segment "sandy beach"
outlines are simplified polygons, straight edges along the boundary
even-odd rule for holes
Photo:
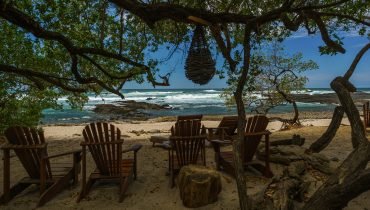
[[[153,147],[149,139],[151,135],[168,135],[170,127],[175,123],[173,121],[159,122],[155,119],[151,121],[115,122],[116,126],[121,129],[125,147],[138,143],[142,144],[143,148],[138,152],[138,179],[131,184],[123,202],[118,204],[118,187],[113,184],[101,184],[93,187],[88,196],[79,203],[75,203],[80,190],[80,184],[65,190],[40,209],[159,209],[186,209],[182,204],[177,187],[170,189],[169,184],[169,177],[165,175],[168,164],[167,151],[159,147]],[[43,127],[48,144],[48,154],[53,154],[80,148],[79,144],[82,140],[82,130],[85,125],[74,125],[62,126],[51,125]],[[321,135],[326,129],[331,119],[303,119],[304,127],[280,132],[281,122],[271,122],[268,127],[272,133],[270,141],[289,138],[294,134],[298,134],[307,139],[303,147],[307,147]],[[346,157],[352,149],[350,138],[351,130],[347,119],[344,119],[341,126],[332,142],[322,153],[330,159],[338,159],[330,163],[336,168]],[[222,189],[217,202],[197,209],[238,209],[238,200],[235,179],[220,171],[222,179]],[[5,206],[0,207],[2,209],[34,209],[39,195],[37,187],[31,187],[15,198]],[[249,195],[259,193],[270,180],[266,178],[247,172],[247,187]],[[347,209],[365,209],[370,206],[370,190],[351,201]],[[13,184],[25,175],[25,171],[21,166],[17,158],[11,158],[11,183]],[[206,152],[207,167],[215,169],[213,148],[207,147]],[[95,167],[91,155],[88,155],[88,174]],[[272,164],[272,169],[276,176],[281,171],[281,165]],[[205,126],[217,126],[219,121],[203,121]],[[0,186],[3,186],[3,164],[0,164]],[[312,186],[317,189],[323,182],[317,181]]]

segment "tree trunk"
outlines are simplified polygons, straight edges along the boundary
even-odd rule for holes
[[[337,131],[340,126],[344,113],[344,111],[343,107],[339,106],[337,106],[334,111],[333,115],[332,120],[325,133],[318,139],[313,143],[311,145],[309,149],[309,151],[311,151],[317,153],[321,151],[327,147],[330,143],[334,137]]]
[[[250,54],[251,48],[250,43],[251,29],[246,26],[244,38],[244,61],[241,75],[239,79],[237,89],[234,95],[237,107],[238,115],[238,129],[237,134],[238,138],[233,141],[233,154],[234,162],[235,176],[237,184],[240,207],[241,210],[247,210],[252,208],[251,203],[248,198],[247,193],[247,189],[246,182],[244,174],[244,170],[241,151],[242,142],[244,139],[244,132],[246,124],[245,113],[245,108],[243,100],[243,93],[244,87],[246,82],[249,69],[250,59],[251,55]]]
[[[190,165],[182,167],[178,177],[178,184],[180,192],[180,196],[182,200],[185,207],[195,208],[207,205],[208,204],[216,202],[218,198],[218,194],[220,193],[222,188],[221,183],[221,179],[220,174],[216,171],[208,169],[203,166]]]
[[[303,209],[341,209],[346,206],[349,201],[363,192],[369,190],[370,186],[370,174],[369,170],[364,170],[366,167],[370,158],[370,144],[365,135],[365,129],[356,106],[351,97],[350,92],[355,92],[356,88],[349,82],[350,77],[364,53],[370,48],[370,42],[358,53],[351,66],[343,77],[336,77],[331,83],[331,87],[337,94],[341,104],[345,111],[350,122],[352,130],[352,142],[355,149],[347,158],[336,171],[315,193],[306,204]]]

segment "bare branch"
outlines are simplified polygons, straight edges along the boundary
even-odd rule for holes
[[[362,57],[367,51],[370,47],[370,43],[369,43],[365,45],[358,53],[353,61],[351,65],[343,77],[345,80],[349,80],[358,64]]]

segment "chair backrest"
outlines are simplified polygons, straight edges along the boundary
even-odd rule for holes
[[[363,109],[363,115],[365,127],[370,127],[370,102],[366,102],[365,104],[364,102]]]
[[[237,128],[238,124],[238,116],[224,116],[220,122],[218,126],[219,128],[222,127],[227,128],[226,130],[225,128],[225,132],[228,136],[232,136],[235,135],[235,132]],[[221,134],[219,129],[214,133],[217,135]]]
[[[40,161],[43,155],[47,156],[46,144],[43,132],[41,130],[37,130],[33,128],[16,126],[14,127],[10,127],[5,130],[5,135],[10,145],[18,145],[20,147],[14,149],[15,153],[18,157],[21,163],[27,172],[30,177],[36,179],[40,179]],[[52,177],[49,160],[47,160],[46,165],[46,178],[50,178]],[[43,144],[46,146],[43,148],[31,148],[31,146],[36,145],[41,145]]]
[[[119,176],[121,168],[122,150],[123,138],[121,141],[121,131],[113,125],[106,123],[92,123],[88,125],[83,129],[84,142],[85,141],[82,145],[87,145],[95,162],[97,167],[101,174],[111,176]]]
[[[252,160],[255,153],[262,138],[262,134],[257,136],[245,136],[244,140],[242,143],[242,154],[244,162],[249,162]],[[268,118],[265,116],[259,115],[258,115],[251,117],[247,118],[246,122],[246,126],[245,133],[254,133],[261,132],[265,131],[269,122]]]
[[[202,120],[203,115],[201,114],[199,115],[185,115],[179,116],[177,117],[177,121],[184,120]]]
[[[201,120],[179,120],[171,129],[171,134],[170,139],[172,147],[176,154],[177,160],[180,167],[185,165],[192,164],[197,164],[200,153],[204,154],[205,148],[206,131],[204,127],[201,127]],[[205,162],[204,156],[203,154],[203,162]]]

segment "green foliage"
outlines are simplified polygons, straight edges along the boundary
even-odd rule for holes
[[[301,53],[298,53],[291,56],[285,54],[283,48],[275,43],[268,49],[264,48],[265,51],[260,50],[254,53],[251,60],[251,66],[243,97],[244,103],[249,109],[258,113],[267,113],[272,108],[278,105],[286,103],[291,99],[293,92],[297,92],[304,91],[306,82],[308,81],[307,77],[301,75],[301,73],[319,68],[313,60],[303,61],[303,57]],[[225,100],[225,104],[230,107],[235,105],[235,100],[233,94],[235,92],[238,80],[237,79],[239,75],[230,75],[227,88],[225,88],[221,96]]]
[[[30,16],[46,30],[61,33],[75,45],[79,47],[90,47],[105,50],[123,55],[134,61],[147,65],[155,75],[159,72],[158,65],[164,62],[157,54],[152,53],[163,47],[171,52],[176,49],[186,51],[191,38],[192,25],[178,22],[176,19],[159,21],[150,27],[138,17],[106,0],[66,0],[62,1],[46,0],[25,0],[21,1],[6,1],[16,8]],[[59,78],[68,78],[65,83],[73,87],[80,86],[70,70],[71,60],[69,53],[58,42],[37,38],[19,27],[0,18],[0,64],[5,64],[49,74]],[[58,108],[57,97],[67,97],[71,105],[75,107],[81,107],[87,100],[86,94],[69,92],[38,79],[7,73],[0,76],[8,82],[1,84],[0,100],[4,102],[1,107],[1,126],[10,125],[18,119],[26,119],[28,115],[30,120],[20,120],[20,122],[36,124],[43,108]],[[180,6],[206,10],[215,13],[229,13],[260,16],[265,15],[278,8],[288,1],[282,0],[250,1],[237,0],[233,1],[224,0],[210,1],[188,0],[168,1]],[[244,24],[230,23],[224,25],[230,39],[231,56],[237,64],[237,72],[231,73],[227,62],[223,59],[224,63],[217,72],[221,78],[227,73],[230,79],[229,96],[234,91],[243,59]],[[245,98],[251,99],[253,95],[247,94],[263,90],[267,87],[260,84],[270,84],[269,78],[264,78],[271,64],[265,59],[269,57],[262,52],[253,54],[250,73],[247,84]],[[277,19],[256,27],[259,35],[252,36],[252,44],[253,52],[258,52],[262,43],[278,40],[282,41],[292,33]],[[358,28],[358,25],[345,18],[338,18],[331,16],[324,16],[323,21],[328,28],[328,35],[342,46],[342,38],[336,35],[337,31],[347,31],[358,30],[360,35],[369,35],[369,27]],[[368,1],[349,1],[342,7],[330,7],[321,9],[322,12],[335,13],[356,18],[363,20],[369,13]],[[137,67],[112,59],[91,55],[91,58],[112,75],[136,73],[140,71]],[[83,77],[95,77],[105,83],[119,88],[120,82],[107,76],[90,62],[83,58],[79,57],[79,68]],[[290,75],[279,78],[280,88],[288,93],[295,88],[303,86],[305,79],[294,79],[296,84],[292,85]],[[333,0],[323,1],[295,1],[293,7],[334,3]],[[91,92],[99,94],[103,91],[101,87],[93,84],[81,85]],[[219,50],[208,28],[207,35],[214,53],[219,55]],[[127,80],[141,83],[152,79],[139,74]],[[317,25],[312,21],[308,21],[305,26],[318,33]],[[293,60],[278,60],[282,63],[299,62],[301,58],[293,56]],[[320,51],[325,54],[334,54],[331,48],[321,47]],[[315,67],[303,64],[299,67],[303,71]],[[142,1],[149,4],[163,2],[155,0]],[[293,20],[297,14],[286,14]],[[277,95],[272,91],[269,95]],[[25,105],[31,103],[33,107]]]

